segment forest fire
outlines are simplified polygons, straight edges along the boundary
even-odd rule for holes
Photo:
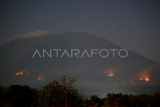
[[[144,79],[140,78],[138,79],[142,80]]]
[[[147,81],[149,81],[149,78],[144,79]]]
[[[111,73],[109,74],[107,75],[109,76],[113,76],[115,74]]]
[[[39,79],[37,80],[43,80],[44,82],[44,78],[42,76],[37,78]]]
[[[19,75],[19,73],[16,73],[16,75]]]
[[[138,78],[141,80],[149,81],[149,78],[147,77],[145,78]]]
[[[109,69],[107,72],[107,75],[110,77],[114,75],[113,73],[113,69]]]
[[[27,71],[28,70],[24,70],[15,74],[16,75],[22,75],[26,72],[26,75],[30,75],[29,74]]]
[[[134,79],[131,79],[130,82],[134,81]]]
[[[139,80],[143,80],[147,81],[151,80],[149,78],[149,70],[146,69],[144,70],[140,73],[137,75],[140,76]]]

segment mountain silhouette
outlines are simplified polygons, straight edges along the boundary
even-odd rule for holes
[[[0,47],[0,84],[5,85],[19,84],[28,85],[35,88],[43,86],[57,77],[61,75],[73,76],[77,76],[80,78],[77,82],[77,88],[81,93],[86,94],[92,94],[105,95],[109,92],[136,93],[136,94],[145,93],[149,93],[156,92],[157,86],[159,80],[160,70],[159,63],[153,61],[142,56],[135,52],[125,49],[128,53],[127,55],[123,48],[101,37],[86,33],[68,32],[69,33],[62,34],[50,35],[38,37],[26,38],[17,38],[5,44]],[[95,48],[94,53],[91,57],[91,50]],[[116,49],[113,57],[113,50],[110,49]],[[127,56],[125,57],[120,57],[118,53],[119,52],[121,56]],[[101,56],[100,56],[99,52],[101,51]],[[105,55],[106,57],[100,57]],[[75,55],[78,51],[79,53]],[[120,52],[118,51],[123,50]],[[59,51],[56,50],[59,49]]]

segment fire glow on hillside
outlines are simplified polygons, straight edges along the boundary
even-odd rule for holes
[[[26,73],[26,75],[30,75],[29,74],[27,70],[23,70],[23,71],[17,73],[14,75],[24,75],[22,74]]]
[[[114,74],[113,73],[113,69],[110,69],[106,72],[109,77],[113,76]]]
[[[43,80],[44,82],[44,78],[45,77],[41,76],[37,78],[39,79],[37,80]]]
[[[138,74],[139,78],[139,80],[143,80],[147,81],[151,80],[149,78],[149,70],[146,69],[144,70],[140,73]]]

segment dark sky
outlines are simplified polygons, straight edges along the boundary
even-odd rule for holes
[[[65,33],[69,31],[76,32],[85,32],[100,36],[118,45],[128,49],[136,52],[146,57],[155,61],[160,62],[160,4],[160,0],[116,0],[55,0],[27,1],[23,0],[11,1],[5,0],[0,2],[0,46],[10,40],[16,37],[20,37],[43,36],[49,33]]]

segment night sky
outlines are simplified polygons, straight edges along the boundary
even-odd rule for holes
[[[14,38],[21,37],[44,36],[51,33],[55,34],[71,32],[85,32],[99,36],[100,36],[122,47],[136,52],[148,58],[160,63],[160,4],[160,0],[122,0],[124,1],[118,0],[51,0],[31,1],[19,0],[15,1],[1,0],[0,3],[0,46],[13,39]]]

